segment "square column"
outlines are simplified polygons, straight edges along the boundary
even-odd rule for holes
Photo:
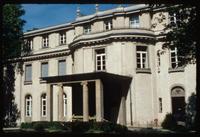
[[[64,94],[63,85],[62,84],[58,84],[59,88],[59,93],[58,94],[59,98],[58,103],[59,104],[58,107],[59,105],[58,109],[59,121],[63,121],[64,119],[64,111],[63,113],[64,109],[63,111],[64,106],[63,95]]]
[[[47,121],[53,121],[53,85],[49,84],[47,84]]]
[[[89,120],[89,108],[88,93],[88,88],[87,83],[88,85],[87,81],[83,81],[81,84],[83,88],[83,121],[88,122]]]
[[[95,81],[96,95],[96,121],[99,122],[103,121],[104,113],[104,104],[103,99],[104,101],[103,96],[103,85],[101,81],[102,80],[97,80]]]

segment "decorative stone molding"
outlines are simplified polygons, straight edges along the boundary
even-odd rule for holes
[[[136,68],[136,73],[144,73],[151,74],[151,69],[149,68]]]
[[[180,72],[184,72],[184,67],[179,67],[177,68],[169,68],[168,71],[170,73]]]

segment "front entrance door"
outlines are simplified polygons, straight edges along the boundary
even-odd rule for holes
[[[177,87],[173,89],[171,94],[172,100],[172,113],[177,121],[185,121],[185,93],[183,89],[179,87]]]

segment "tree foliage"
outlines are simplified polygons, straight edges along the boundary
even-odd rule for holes
[[[23,45],[23,26],[25,22],[25,21],[20,18],[25,12],[22,8],[22,6],[21,5],[9,4],[4,4],[2,7],[3,18],[2,21],[2,51],[1,51],[3,60],[2,58],[1,63],[2,63],[1,68],[1,72],[3,72],[2,87],[1,99],[0,102],[2,107],[1,112],[0,123],[1,121],[0,127],[1,125],[0,129],[1,131],[4,125],[4,127],[13,126],[11,127],[16,126],[16,121],[19,116],[19,112],[16,105],[14,101],[14,94],[15,72],[16,66],[21,66],[14,63],[10,63],[8,60],[13,58],[20,57],[22,50],[21,46]]]

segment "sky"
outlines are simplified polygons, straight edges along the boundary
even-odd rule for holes
[[[27,22],[25,24],[23,30],[25,33],[27,30],[31,30],[33,28],[44,28],[50,26],[57,25],[69,22],[74,21],[76,17],[76,13],[77,7],[78,5],[80,8],[80,12],[85,15],[87,15],[95,13],[95,4],[22,4],[22,6],[25,11],[25,16],[24,14],[21,18]],[[99,4],[99,11],[102,11],[118,7],[120,5],[116,4]],[[121,5],[125,7],[129,5],[126,4],[123,4]]]

